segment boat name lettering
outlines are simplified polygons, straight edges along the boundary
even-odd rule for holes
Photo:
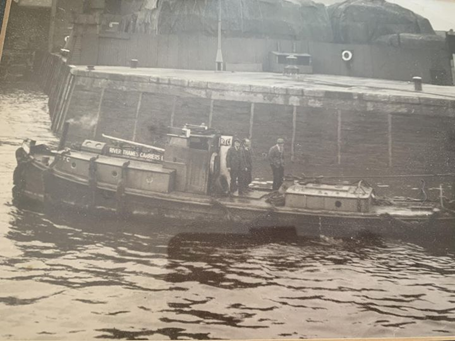
[[[128,150],[123,150],[123,155],[135,157],[138,157],[138,153],[136,151]]]
[[[151,153],[143,153],[143,152],[139,154],[139,157],[147,159],[155,160],[159,161],[163,159],[164,158],[160,155]]]
[[[122,149],[118,148],[116,148],[110,147],[109,149],[109,153],[111,154],[115,154],[120,155],[122,154]]]
[[[113,155],[120,155],[144,159],[157,161],[161,161],[163,160],[163,156],[159,154],[155,153],[145,152],[138,152],[134,150],[127,150],[119,148],[110,147],[109,149],[109,153]]]

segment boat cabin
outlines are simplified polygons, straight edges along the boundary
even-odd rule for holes
[[[207,194],[209,190],[209,184],[212,176],[215,172],[215,164],[218,155],[220,135],[216,131],[209,129],[204,125],[200,126],[185,125],[183,129],[172,128],[168,135],[169,141],[165,149],[163,166],[168,169],[174,169],[176,172],[176,177],[175,190],[183,192],[203,194]]]
[[[285,207],[295,208],[321,210],[330,211],[369,213],[372,202],[373,188],[364,186],[361,181],[356,185],[337,185],[310,183],[302,185],[296,184],[288,188],[285,194]]]

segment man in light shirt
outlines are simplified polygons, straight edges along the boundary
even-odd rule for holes
[[[273,175],[273,185],[272,189],[275,191],[279,189],[283,183],[284,173],[284,139],[279,138],[276,145],[272,146],[269,151],[268,157],[272,169]]]

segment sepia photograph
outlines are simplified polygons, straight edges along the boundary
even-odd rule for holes
[[[0,0],[0,340],[81,340],[104,339],[147,340],[329,340],[455,341],[455,0]]]

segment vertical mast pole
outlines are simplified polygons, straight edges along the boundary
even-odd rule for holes
[[[221,7],[221,0],[219,0],[219,5],[218,24],[218,45],[216,57],[216,71],[222,71],[223,69],[223,60],[221,44],[221,23],[222,25],[221,18],[221,12],[222,14]]]

